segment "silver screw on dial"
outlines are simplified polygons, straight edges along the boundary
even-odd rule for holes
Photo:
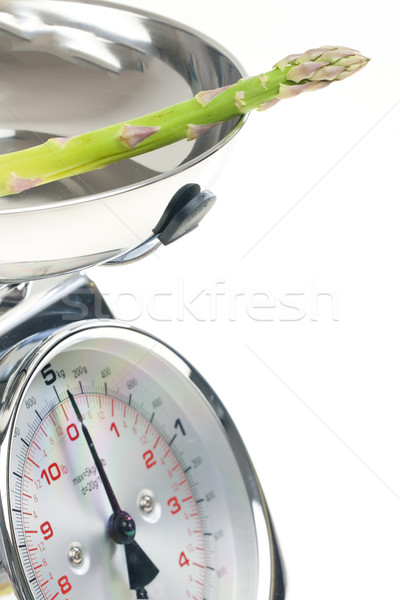
[[[78,545],[74,544],[69,547],[68,552],[68,558],[72,565],[77,566],[81,564],[83,560],[83,554],[81,549]]]
[[[154,507],[153,500],[149,495],[145,494],[140,498],[139,502],[139,506],[142,511],[147,514],[148,514],[152,512]]]

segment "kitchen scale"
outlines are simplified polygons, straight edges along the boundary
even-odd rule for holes
[[[0,199],[0,527],[0,596],[15,600],[80,600],[91,597],[101,600],[148,598],[152,600],[279,600],[285,598],[282,569],[271,520],[257,476],[230,415],[207,383],[190,363],[160,340],[116,321],[85,269],[98,264],[119,265],[142,258],[162,244],[167,245],[194,229],[212,206],[216,197],[205,187],[219,167],[227,144],[244,122],[240,119],[217,126],[190,144],[185,142],[90,173]],[[236,60],[217,44],[197,32],[159,16],[135,10],[124,0],[0,0],[0,139],[1,153],[27,147],[53,136],[68,135],[143,114],[209,89],[235,82],[244,73]]]

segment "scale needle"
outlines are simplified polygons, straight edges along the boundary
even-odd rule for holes
[[[129,581],[130,589],[137,591],[137,598],[148,598],[145,588],[157,575],[159,570],[134,539],[136,532],[135,522],[129,514],[121,509],[107,475],[105,471],[104,466],[97,452],[89,432],[83,421],[83,418],[73,394],[67,389],[67,393],[75,413],[81,425],[82,431],[93,458],[103,485],[112,508],[113,513],[108,520],[107,529],[109,536],[115,543],[124,545]]]

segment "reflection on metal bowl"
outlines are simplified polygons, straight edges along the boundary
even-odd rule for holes
[[[202,89],[209,89],[233,83],[243,75],[243,71],[235,59],[215,42],[197,32],[171,20],[131,8],[129,1],[77,0],[0,0],[0,58],[2,85],[0,92],[0,152],[5,153],[38,144],[53,136],[66,136],[129,119],[189,98]],[[184,141],[137,158],[123,161],[97,171],[37,187],[17,195],[0,198],[0,281],[25,281],[77,270],[104,262],[127,251],[147,238],[172,195],[184,184],[194,182],[206,187],[220,166],[221,150],[244,122],[242,117],[214,128],[193,142]]]

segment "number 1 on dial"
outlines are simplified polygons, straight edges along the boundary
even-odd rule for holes
[[[115,422],[112,422],[110,428],[110,430],[115,432],[118,438],[120,437],[120,434],[116,425]]]

